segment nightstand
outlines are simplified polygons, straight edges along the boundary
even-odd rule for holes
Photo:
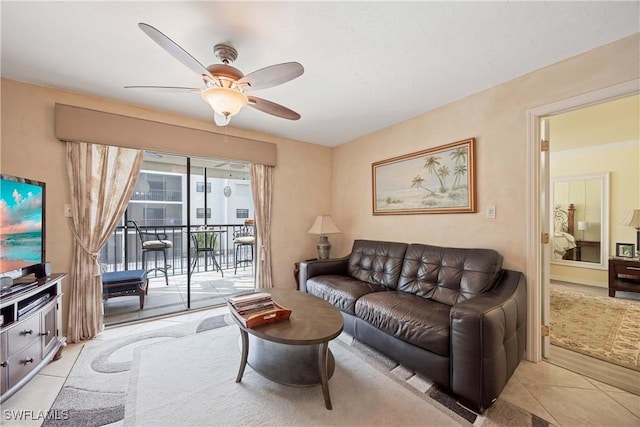
[[[635,259],[627,258],[609,258],[609,297],[615,297],[616,291],[635,292],[640,292],[640,261]]]

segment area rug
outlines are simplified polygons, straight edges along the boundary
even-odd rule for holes
[[[325,409],[321,387],[289,387],[270,382],[247,367],[241,383],[235,383],[240,356],[238,329],[228,316],[216,316],[204,320],[105,342],[89,342],[83,349],[64,386],[51,409],[65,412],[69,417],[59,425],[101,426],[111,424],[121,426],[305,426],[310,425],[379,426],[401,425],[406,426],[549,426],[547,422],[524,410],[500,399],[481,416],[457,404],[455,399],[432,384],[344,334],[329,344],[337,365],[329,384],[333,410]],[[48,420],[44,426],[56,426],[56,420]]]
[[[551,311],[550,316],[550,340],[552,344],[605,361],[628,368],[640,371],[640,301],[623,300],[606,297],[586,295],[578,292],[552,289],[550,295]]]

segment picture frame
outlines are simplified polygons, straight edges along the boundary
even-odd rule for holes
[[[635,254],[635,244],[631,243],[616,243],[616,257],[623,258],[634,258]]]
[[[476,213],[475,160],[475,137],[464,140],[372,163],[372,215],[428,214],[435,213]]]

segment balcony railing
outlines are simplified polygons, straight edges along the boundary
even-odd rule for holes
[[[179,202],[183,201],[182,191],[180,190],[151,189],[144,191],[134,191],[131,197],[131,200],[136,201],[166,201]]]
[[[118,226],[100,252],[99,261],[103,270],[107,272],[140,269],[146,268],[142,265],[142,251],[141,242],[134,226]],[[189,274],[190,267],[187,253],[191,251],[191,260],[192,264],[196,254],[186,225],[158,225],[152,226],[139,224],[140,229],[144,232],[165,234],[172,243],[172,247],[167,249],[167,264],[171,266],[168,270],[168,276]],[[216,232],[217,236],[214,253],[217,261],[222,269],[234,268],[235,262],[235,254],[233,240],[234,232],[241,230],[244,224],[218,224],[207,226],[207,230]],[[150,252],[147,256],[147,269],[162,267],[164,260],[162,254],[158,252]],[[162,275],[161,272],[156,271],[151,273],[153,277]],[[200,262],[200,271],[205,268],[204,263]],[[197,230],[198,226],[190,229]]]

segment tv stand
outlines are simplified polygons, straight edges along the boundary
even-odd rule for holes
[[[61,357],[62,348],[66,343],[66,338],[60,334],[62,299],[62,280],[67,274],[61,273],[38,279],[35,286],[28,286],[19,291],[0,296],[0,314],[2,318],[0,325],[0,402],[4,402],[36,375],[39,371],[51,361]]]
[[[14,279],[11,287],[34,284],[38,282],[38,280],[32,275],[30,275],[25,277]]]

